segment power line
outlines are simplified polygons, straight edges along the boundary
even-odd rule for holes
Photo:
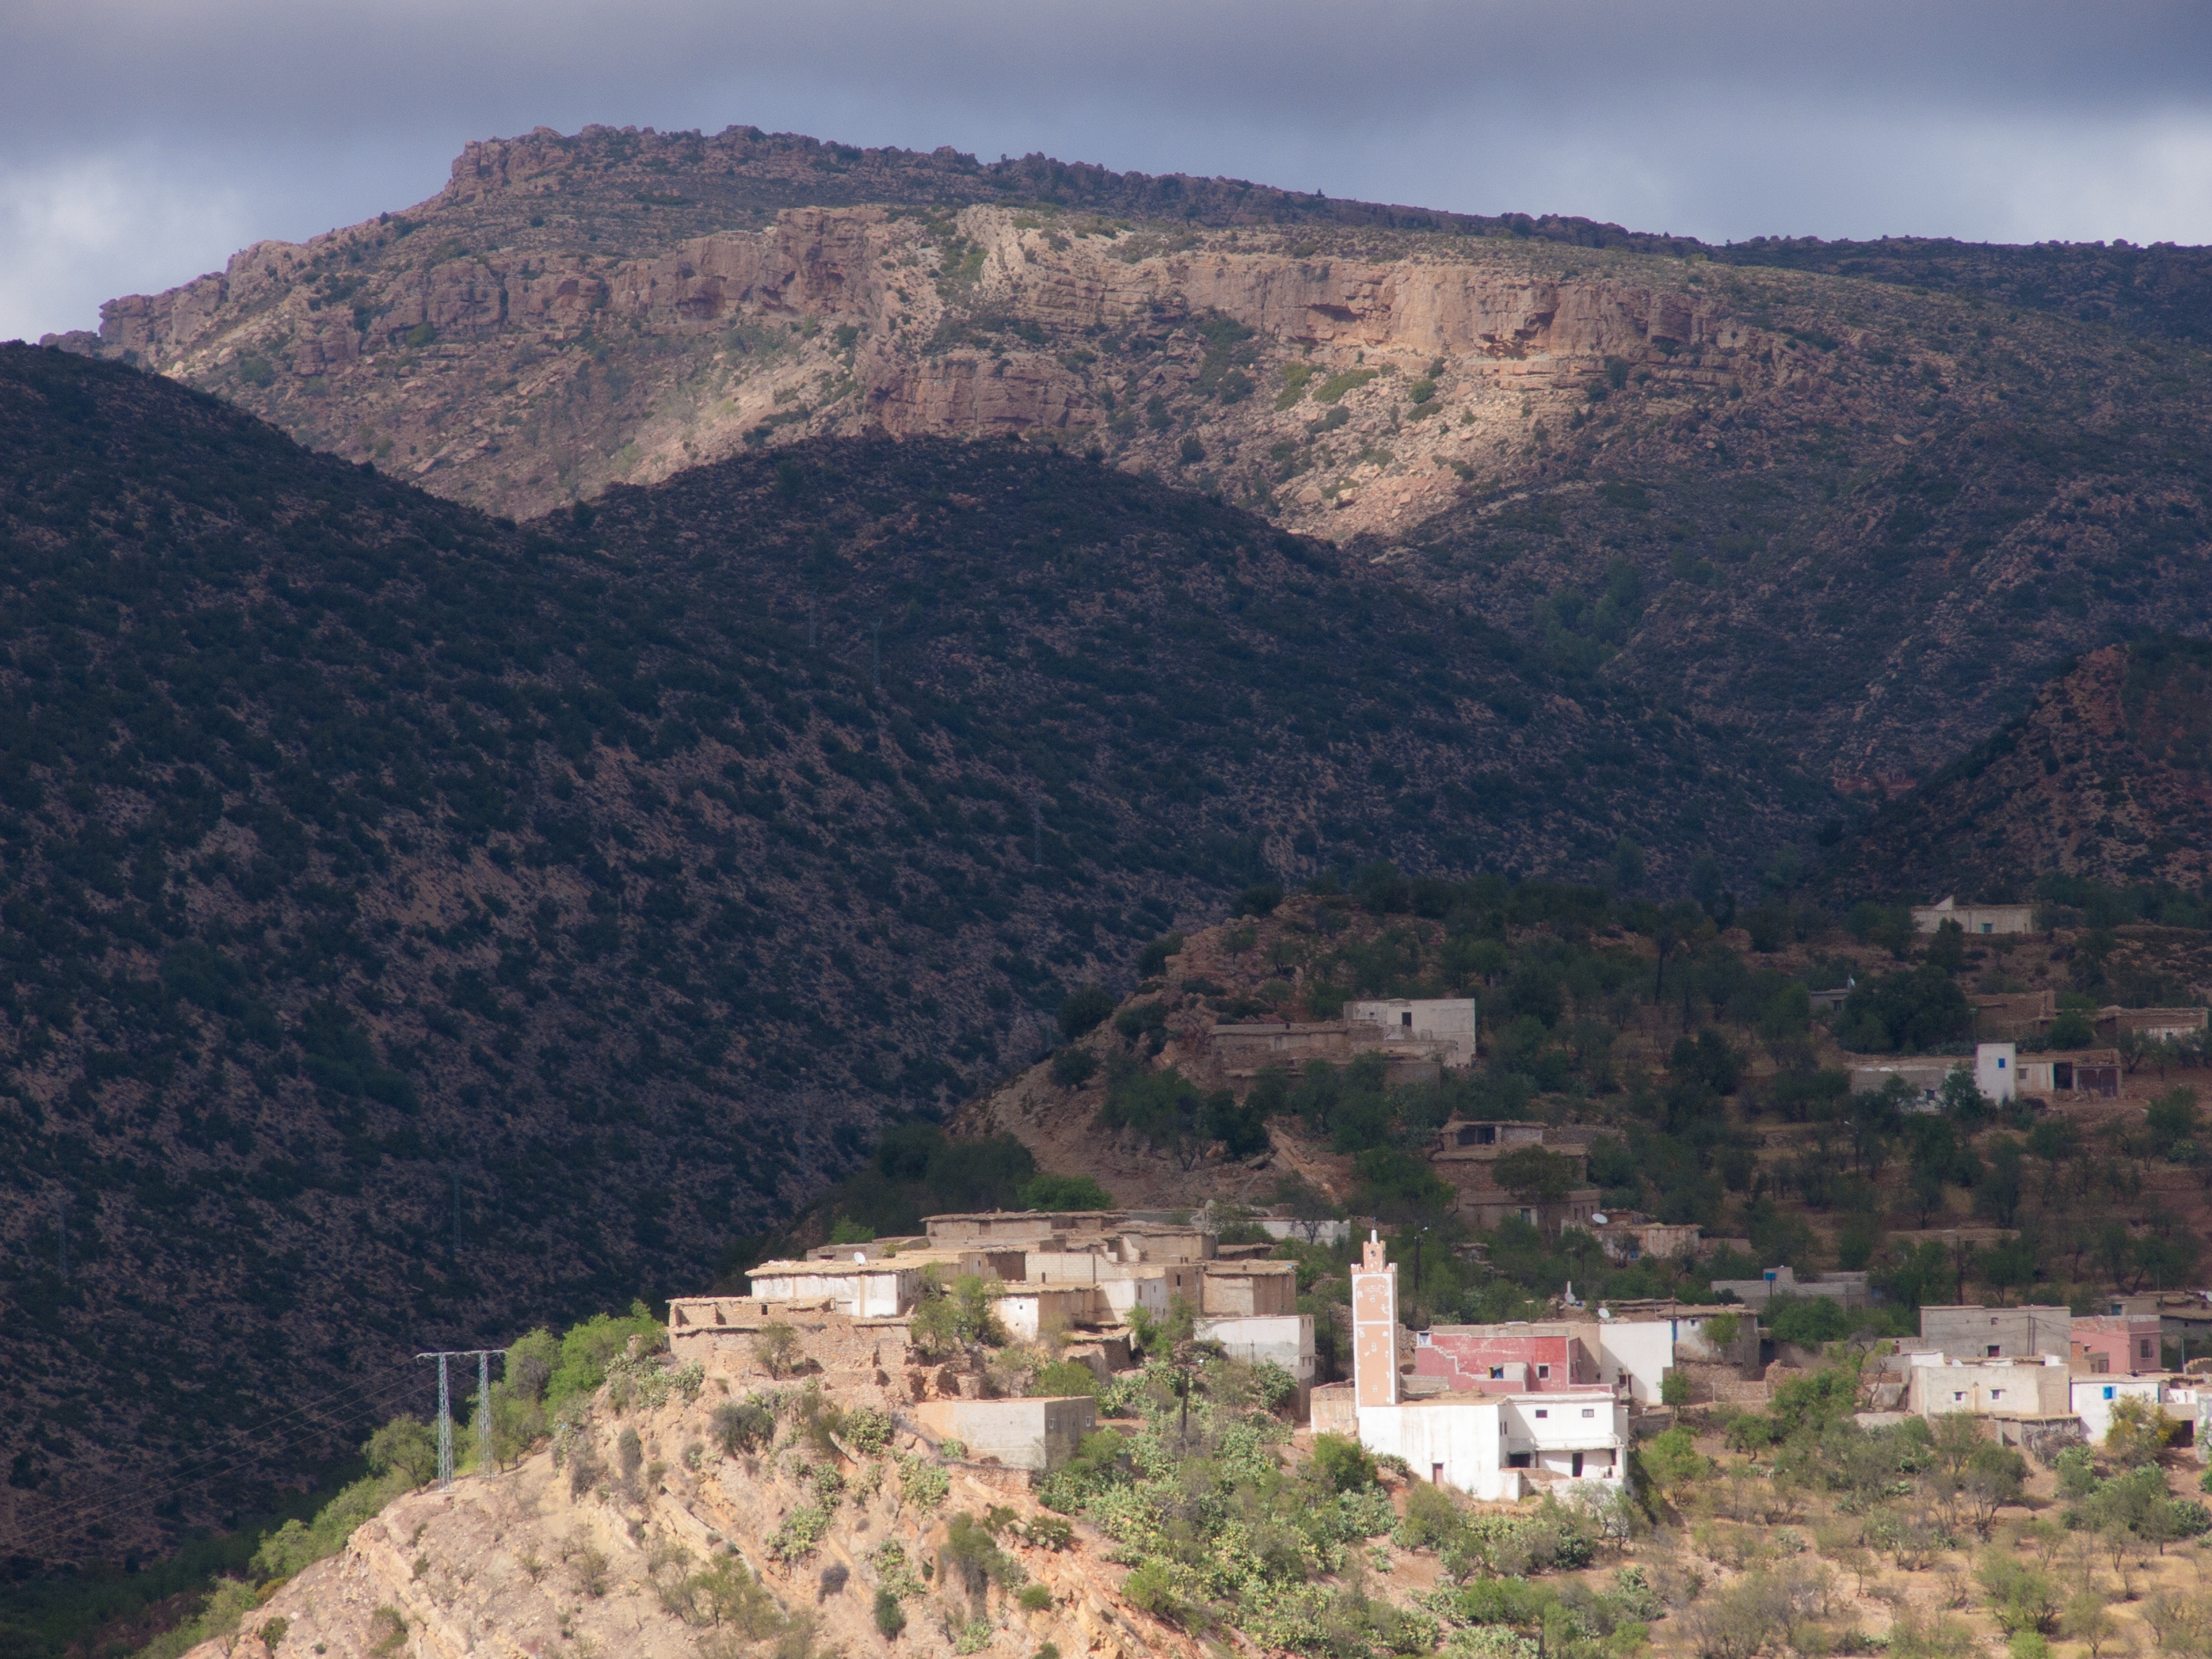
[[[309,1443],[318,1437],[317,1426],[301,1422],[280,1435],[274,1444],[258,1444],[251,1451],[234,1449],[216,1454],[191,1473],[178,1474],[162,1486],[134,1488],[130,1494],[49,1516],[15,1535],[17,1544],[40,1543],[101,1521],[125,1515],[201,1484],[235,1473],[251,1460],[280,1457]],[[353,1405],[378,1410],[407,1391],[406,1377],[390,1377]]]
[[[12,1534],[11,1547],[35,1544],[134,1510],[228,1474],[250,1461],[264,1461],[310,1443],[327,1428],[349,1432],[343,1424],[325,1416],[320,1423],[294,1420],[329,1413],[379,1409],[411,1389],[413,1376],[402,1366],[394,1365],[280,1413],[248,1431],[257,1443],[251,1451],[236,1448],[206,1455],[197,1469],[190,1463],[160,1486],[135,1486],[130,1493],[60,1514],[50,1513],[33,1526]],[[273,1447],[264,1443],[272,1434],[277,1442]]]

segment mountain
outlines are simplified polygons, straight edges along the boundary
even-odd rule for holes
[[[1757,748],[1623,690],[1559,675],[1542,653],[1331,544],[1288,534],[1239,509],[1036,444],[834,439],[739,458],[519,529],[290,441],[231,406],[167,380],[46,349],[0,350],[0,1166],[7,1183],[0,1376],[21,1407],[0,1430],[0,1547],[31,1559],[122,1554],[313,1480],[372,1415],[425,1387],[415,1352],[503,1340],[533,1322],[707,1283],[734,1238],[762,1231],[859,1161],[887,1120],[946,1110],[1039,1052],[1065,991],[1087,981],[1128,988],[1139,945],[1182,921],[1218,918],[1237,888],[1386,859],[1436,874],[1602,861],[1625,836],[1656,846],[1692,815],[1735,868],[1802,822],[1823,793]],[[264,1433],[270,1414],[343,1385],[350,1393]]]
[[[846,147],[738,128],[711,137],[590,129],[471,145],[436,198],[298,246],[264,242],[184,289],[107,306],[100,333],[67,344],[138,362],[239,402],[301,440],[495,512],[522,517],[732,454],[840,434],[1025,435],[1232,500],[1284,526],[1320,537],[1545,652],[1566,680],[1624,688],[1757,738],[1852,798],[1871,803],[1938,769],[2021,710],[2057,661],[2203,613],[2207,529],[2205,250],[1766,241],[1721,249],[1571,220],[1474,217],[1334,202],[1241,184]]]
[[[2197,892],[2212,878],[2212,644],[2163,637],[2095,650],[2044,688],[2027,712],[1928,781],[1881,810],[1846,848],[1830,884],[1841,891],[2017,898],[2036,877],[2062,874],[2119,887],[2166,884]]]

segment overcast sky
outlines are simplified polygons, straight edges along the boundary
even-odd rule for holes
[[[1696,236],[1942,234],[1996,240],[2212,241],[2212,3],[2205,0],[1549,0],[1546,3],[1276,0],[0,0],[0,339],[94,325],[101,300],[183,282],[261,237],[301,238],[434,194],[466,139],[599,122],[674,130],[746,124],[854,143],[1059,156],[1125,169],[1231,175],[1301,190],[1477,212],[1559,211]]]

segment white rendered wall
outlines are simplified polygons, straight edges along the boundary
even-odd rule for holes
[[[1621,1372],[1626,1371],[1632,1399],[1638,1404],[1659,1404],[1665,1372],[1674,1364],[1674,1344],[1670,1324],[1664,1321],[1600,1321],[1597,1327],[1600,1370],[1602,1381],[1615,1384]]]

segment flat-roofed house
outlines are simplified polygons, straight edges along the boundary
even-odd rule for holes
[[[1955,922],[1969,935],[1996,935],[2025,933],[2033,931],[2033,907],[2026,904],[1959,904],[1948,896],[1934,904],[1911,907],[1911,915],[1917,932],[1933,935],[1945,921]]]
[[[769,1303],[825,1303],[852,1318],[895,1317],[910,1312],[920,1297],[923,1267],[892,1259],[887,1261],[835,1262],[811,1261],[779,1261],[763,1263],[748,1273],[751,1297]]]
[[[1446,1122],[1431,1141],[1428,1156],[1433,1170],[1457,1190],[1457,1212],[1472,1228],[1488,1229],[1515,1218],[1553,1235],[1567,1225],[1589,1227],[1599,1210],[1600,1191],[1588,1183],[1588,1160],[1596,1132],[1584,1126],[1454,1118]],[[1524,1198],[1499,1183],[1495,1168],[1501,1158],[1533,1146],[1569,1159],[1571,1166],[1570,1190],[1560,1199]]]

